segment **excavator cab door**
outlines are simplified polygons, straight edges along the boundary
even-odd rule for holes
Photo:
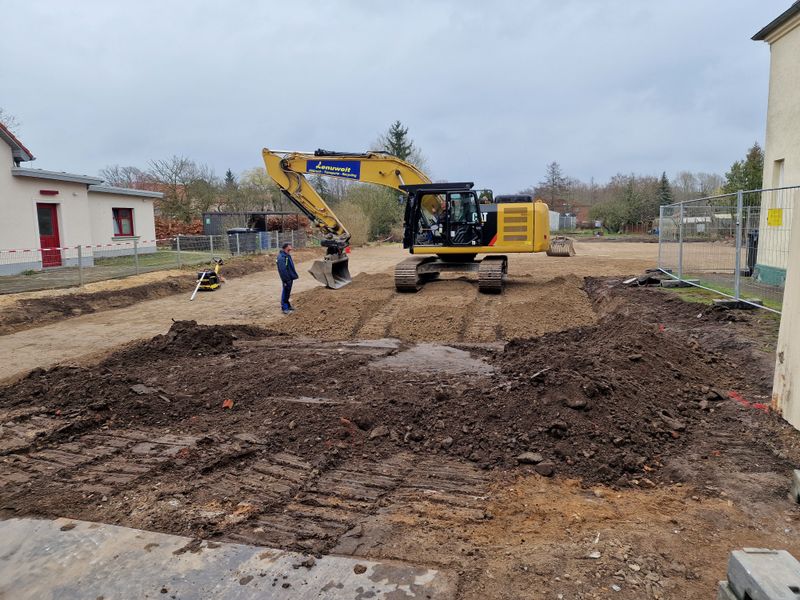
[[[473,192],[461,192],[447,193],[446,241],[448,245],[457,246],[471,246],[480,245],[482,224],[477,195]]]
[[[434,193],[411,193],[406,204],[406,228],[405,233],[408,243],[404,243],[404,247],[421,246],[441,246],[446,245],[446,199],[444,194]]]
[[[404,221],[403,248],[408,249],[413,248],[415,239],[418,219],[417,215],[418,211],[418,204],[416,200],[416,195],[412,193],[407,195],[405,200]]]

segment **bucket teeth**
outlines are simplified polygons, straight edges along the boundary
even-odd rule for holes
[[[349,259],[347,256],[340,258],[318,260],[314,262],[308,272],[318,281],[330,289],[338,289],[348,284],[352,281],[349,271]]]
[[[551,239],[550,246],[546,253],[548,256],[567,257],[574,256],[575,254],[573,239],[563,236],[557,236]]]

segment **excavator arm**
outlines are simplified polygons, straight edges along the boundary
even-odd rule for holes
[[[317,280],[331,288],[336,289],[350,282],[346,249],[351,235],[333,211],[305,178],[306,173],[341,178],[386,186],[399,191],[401,186],[430,183],[430,179],[416,167],[396,157],[382,152],[354,153],[342,153],[320,150],[314,152],[274,151],[264,148],[262,153],[267,171],[285,196],[307,216],[322,233],[322,245],[328,249],[324,260],[315,262],[310,271]]]

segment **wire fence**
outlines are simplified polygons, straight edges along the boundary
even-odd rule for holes
[[[800,198],[800,186],[738,192],[661,206],[659,222],[659,270],[682,282],[713,291],[723,296],[775,312],[781,312],[787,267],[789,263],[789,246],[794,207]]]
[[[98,245],[81,245],[68,247],[0,250],[0,294],[5,294],[80,286],[89,283],[152,272],[210,263],[214,257],[240,256],[276,252],[284,242],[288,242],[299,248],[318,245],[318,240],[301,230],[292,231],[242,232],[219,235],[183,235],[157,240],[137,240]]]

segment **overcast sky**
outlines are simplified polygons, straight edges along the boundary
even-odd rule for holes
[[[547,163],[557,160],[568,175],[601,182],[618,172],[674,175],[679,170],[724,172],[756,140],[763,144],[769,67],[769,47],[749,37],[791,5],[791,0],[596,0],[308,1],[304,2],[56,1],[19,2],[0,0],[3,28],[0,45],[0,105],[19,119],[19,136],[38,158],[27,166],[92,174],[109,164],[145,166],[150,159],[184,155],[212,166],[219,175],[260,165],[261,147],[363,151],[397,118],[403,122],[426,157],[430,174],[437,179],[470,180],[499,192],[513,192],[541,180]]]

